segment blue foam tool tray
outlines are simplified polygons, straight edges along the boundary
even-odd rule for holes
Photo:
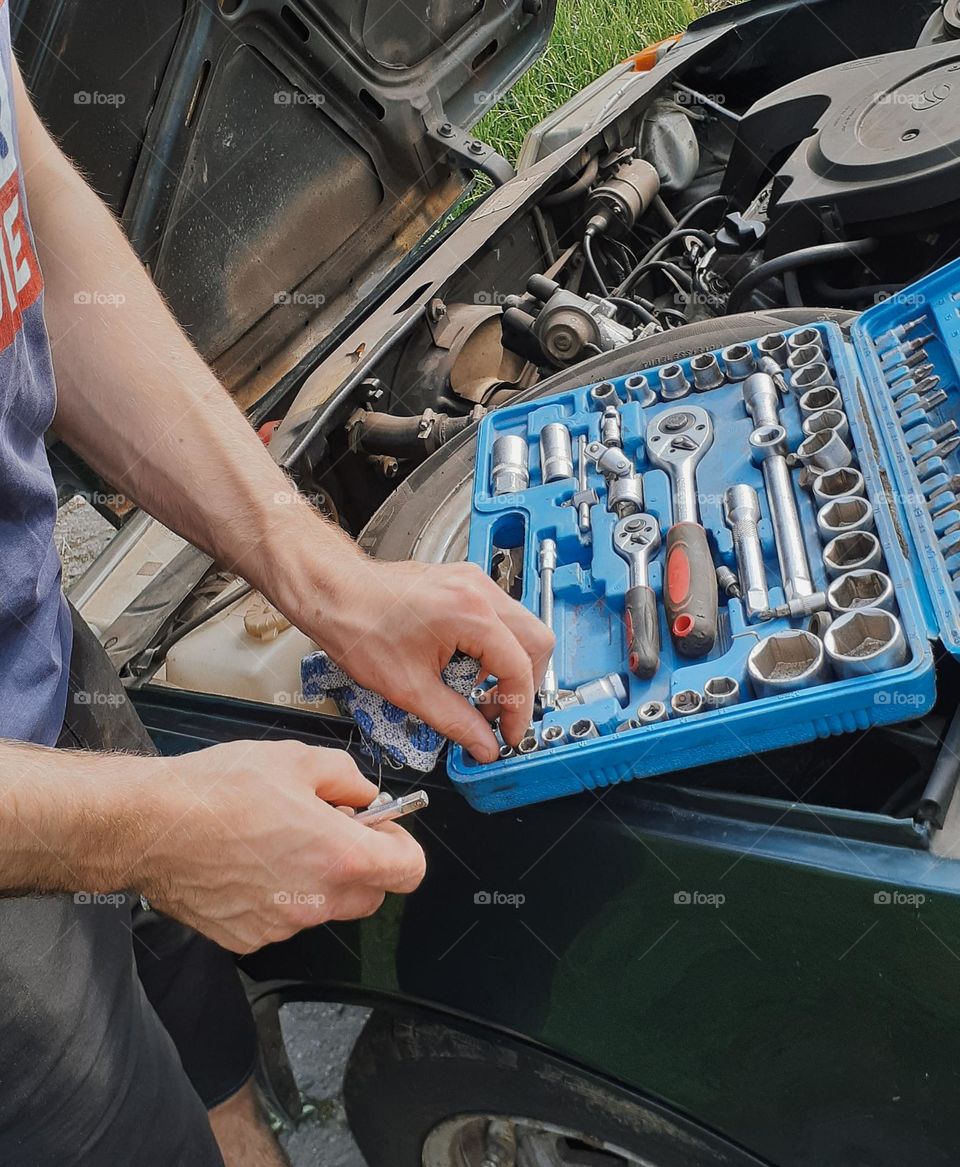
[[[960,450],[931,455],[938,427],[960,420],[960,264],[958,260],[861,315],[846,332],[831,322],[816,325],[841,395],[857,466],[863,475],[908,651],[905,664],[872,675],[830,679],[811,688],[768,696],[753,695],[747,679],[746,658],[756,642],[775,630],[806,627],[805,619],[748,620],[741,600],[720,596],[717,644],[699,660],[679,656],[673,647],[662,605],[664,547],[650,566],[650,583],[657,595],[661,646],[660,667],[649,681],[628,671],[623,620],[629,566],[612,549],[613,514],[606,510],[606,484],[592,465],[588,481],[600,499],[591,509],[592,533],[582,536],[571,500],[578,486],[573,478],[545,485],[540,471],[539,434],[545,424],[561,421],[570,429],[576,462],[577,439],[599,440],[601,414],[589,394],[595,383],[493,412],[480,424],[468,558],[490,570],[496,556],[511,555],[519,572],[520,600],[539,615],[538,548],[543,538],[556,540],[555,602],[556,668],[563,691],[614,672],[627,693],[544,712],[532,727],[539,739],[547,726],[558,725],[566,736],[574,722],[588,717],[600,735],[479,764],[458,745],[448,752],[448,776],[475,808],[490,813],[592,789],[919,716],[935,698],[934,639],[960,656],[960,651],[960,527]],[[737,570],[730,530],[723,519],[722,500],[727,485],[746,482],[759,493],[760,527],[771,606],[785,601],[762,472],[750,460],[748,438],[754,426],[744,406],[740,382],[682,399],[708,410],[714,426],[714,443],[696,469],[700,513],[716,564]],[[653,417],[684,402],[659,400],[645,407],[629,393],[630,374],[612,382],[619,398],[624,450],[643,477],[644,510],[656,517],[664,535],[672,521],[669,478],[646,459],[645,433]],[[742,698],[734,705],[620,731],[642,703],[670,698],[720,675],[737,679]],[[528,448],[529,486],[519,493],[495,496],[491,492],[492,447],[506,433],[521,436]],[[939,396],[923,401],[924,385],[914,394],[890,330],[921,316],[924,322],[902,340],[923,338]],[[815,585],[821,591],[827,586],[814,499],[795,469],[791,474]],[[797,393],[781,395],[780,418],[793,451],[803,438]],[[659,391],[658,368],[637,369]],[[679,362],[691,378],[689,358]]]

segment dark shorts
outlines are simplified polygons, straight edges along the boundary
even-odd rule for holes
[[[78,894],[0,899],[0,1163],[20,1167],[222,1167],[205,1111],[236,1092],[251,1074],[256,1050],[255,1028],[231,955],[177,922],[134,906],[127,895],[93,896]],[[70,692],[59,747],[153,752],[152,744],[93,634],[76,617]]]

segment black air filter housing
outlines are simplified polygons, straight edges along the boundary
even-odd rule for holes
[[[737,206],[745,207],[773,176],[765,254],[774,256],[827,239],[897,233],[950,218],[960,201],[960,42],[950,42],[858,60],[821,71],[781,88],[753,106],[740,121],[723,188]]]

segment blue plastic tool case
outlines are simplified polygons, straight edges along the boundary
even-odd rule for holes
[[[497,549],[522,548],[521,603],[539,614],[538,548],[542,537],[556,540],[558,563],[554,579],[556,649],[554,659],[561,688],[566,689],[615,671],[629,694],[625,702],[614,697],[546,712],[532,727],[538,735],[551,723],[567,731],[578,718],[592,719],[600,735],[479,764],[459,746],[448,751],[448,776],[476,809],[495,812],[574,793],[915,717],[931,705],[935,696],[933,640],[960,656],[960,599],[951,572],[960,580],[960,494],[952,477],[960,472],[960,450],[929,459],[935,428],[960,418],[960,260],[861,314],[848,329],[831,322],[816,324],[850,425],[849,442],[864,480],[908,648],[906,664],[874,675],[829,680],[812,688],[756,698],[746,682],[746,657],[757,639],[777,629],[805,627],[803,620],[749,621],[741,600],[720,595],[718,640],[708,656],[690,660],[675,653],[662,607],[663,546],[650,567],[650,583],[658,597],[661,649],[660,666],[651,680],[640,680],[627,669],[623,612],[629,565],[612,548],[615,515],[607,512],[604,477],[591,465],[589,481],[600,499],[591,509],[592,535],[582,537],[571,499],[577,488],[576,478],[545,484],[540,472],[539,435],[543,426],[558,420],[570,428],[575,458],[579,434],[599,440],[601,413],[589,396],[596,383],[495,411],[480,424],[468,558],[489,570]],[[732,536],[722,514],[722,494],[730,483],[749,483],[760,495],[762,541],[771,605],[783,603],[775,541],[761,472],[751,461],[747,439],[754,428],[737,383],[644,407],[625,386],[632,374],[613,381],[619,398],[624,450],[643,477],[644,511],[655,515],[664,535],[672,520],[669,478],[647,461],[644,439],[650,417],[688,401],[710,412],[715,440],[696,471],[701,515],[716,563],[737,571]],[[721,674],[739,679],[742,697],[737,704],[616,732],[643,701],[669,699],[680,690],[702,690],[705,680]],[[916,335],[932,335],[925,350],[946,399],[925,410],[902,378],[891,391],[889,381],[911,375],[891,355],[890,330],[922,316]],[[496,497],[491,493],[492,449],[497,437],[507,434],[523,436],[529,451],[529,486],[519,493]],[[827,588],[814,499],[791,473],[815,585]],[[803,437],[796,393],[781,394],[780,417],[794,451]],[[658,368],[640,369],[653,389],[658,389]],[[689,359],[678,361],[691,377]]]

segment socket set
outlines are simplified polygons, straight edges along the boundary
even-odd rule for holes
[[[517,749],[504,745],[498,761],[481,765],[457,746],[448,751],[448,775],[475,808],[489,812],[919,716],[935,700],[934,638],[960,656],[960,260],[862,314],[847,330],[822,322],[496,411],[480,427],[468,558],[486,567],[509,558],[513,593],[554,630],[557,645],[543,682],[533,723]]]

